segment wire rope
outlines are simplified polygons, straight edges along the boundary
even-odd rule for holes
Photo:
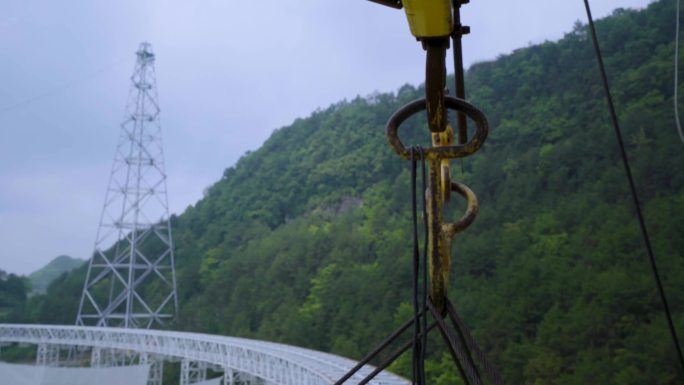
[[[676,0],[676,23],[675,44],[674,67],[674,90],[673,105],[674,109],[675,121],[679,137],[684,145],[684,132],[681,126],[679,113],[678,90],[678,82],[679,62],[680,18],[680,0]]]
[[[411,185],[412,207],[413,237],[413,286],[414,320],[413,353],[412,367],[413,375],[412,383],[415,385],[425,385],[426,381],[424,363],[427,338],[427,276],[426,269],[427,249],[425,248],[423,253],[422,270],[423,274],[422,287],[423,290],[422,303],[419,302],[421,262],[421,256],[418,238],[417,199],[417,193],[416,189],[417,179],[416,171],[418,158],[422,160],[422,183],[423,191],[422,195],[423,223],[427,227],[426,210],[426,204],[424,196],[426,175],[423,150],[419,147],[413,147],[410,152],[411,168]],[[424,242],[424,248],[427,244],[427,238]]]
[[[71,81],[49,89],[45,91],[4,106],[0,106],[0,114],[2,114],[29,106],[34,103],[43,99],[59,95],[75,87],[80,86],[119,66],[125,60],[119,60],[108,66],[95,71],[88,75]]]
[[[662,282],[660,276],[643,216],[629,162],[624,145],[621,131],[615,110],[608,82],[605,68],[592,15],[590,9],[589,0],[583,0],[587,15],[593,44],[609,110],[612,123],[620,150],[621,156],[629,186],[637,214],[638,220],[653,274],[668,323],[670,334],[678,356],[679,361],[684,371],[684,358],[673,321],[670,309]]]

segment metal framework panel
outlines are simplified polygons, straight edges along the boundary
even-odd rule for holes
[[[180,385],[189,385],[204,382],[206,379],[206,363],[203,362],[193,361],[186,358],[181,361],[181,372]]]
[[[55,367],[59,366],[60,346],[53,344],[42,343],[38,345],[37,350],[36,361],[36,365],[41,366]]]
[[[0,383],[4,385],[119,385],[123,384],[130,385],[146,385],[150,365],[139,365],[123,367],[99,368],[71,367],[55,367],[14,364],[8,364],[0,362]]]
[[[193,333],[135,329],[46,325],[24,325],[0,324],[0,342],[85,346],[104,349],[115,349],[162,356],[166,360],[171,360],[175,357],[222,368],[229,374],[224,377],[226,383],[241,383],[246,379],[256,379],[257,383],[287,385],[331,385],[356,365],[356,361],[330,354],[282,344],[239,338]],[[385,371],[369,382],[370,385],[408,385],[410,381]],[[365,365],[345,384],[356,384],[374,370],[373,366]]]
[[[146,353],[140,353],[139,358],[139,364],[150,364],[150,370],[147,385],[162,385],[163,381],[163,373],[164,361],[163,357]]]
[[[90,262],[80,302],[76,324],[86,326],[111,326],[131,328],[149,328],[162,325],[177,314],[177,298],[173,246],[169,218],[165,168],[155,70],[155,56],[149,43],[142,43],[136,53],[137,58],[127,105],[96,237],[93,255]],[[144,290],[150,283],[154,283],[154,293]]]

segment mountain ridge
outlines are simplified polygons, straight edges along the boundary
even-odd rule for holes
[[[506,383],[533,384],[676,384],[678,369],[648,270],[605,106],[586,26],[579,25],[562,39],[521,49],[492,62],[473,64],[466,74],[468,99],[488,114],[492,131],[482,150],[453,167],[453,178],[468,184],[479,197],[481,210],[474,224],[454,241],[450,296],[486,352],[502,371]],[[245,155],[212,186],[201,201],[171,219],[176,247],[180,312],[175,328],[279,341],[358,358],[410,316],[410,232],[408,164],[391,152],[384,136],[384,123],[397,108],[423,95],[423,88],[406,85],[397,91],[336,103],[273,133],[260,149]],[[619,10],[597,25],[646,216],[678,326],[684,315],[683,261],[684,240],[678,230],[684,226],[684,175],[676,171],[684,164],[684,157],[673,126],[670,60],[673,5],[658,0],[642,11]],[[82,267],[52,283],[46,295],[31,298],[26,319],[35,322],[73,323],[86,268]],[[428,372],[432,384],[460,383],[438,340],[430,340]],[[402,127],[403,142],[427,145],[427,132],[418,118]],[[410,372],[410,359],[405,355],[391,368],[404,376]],[[458,201],[445,218],[458,217]],[[154,296],[154,286],[147,286],[145,292]]]
[[[28,277],[31,283],[31,294],[44,294],[50,283],[51,283],[61,275],[69,272],[77,268],[85,263],[85,261],[65,255],[61,255],[56,257],[41,268],[29,274]]]

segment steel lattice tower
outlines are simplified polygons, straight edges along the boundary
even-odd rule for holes
[[[94,251],[89,266],[76,321],[76,325],[107,326],[134,328],[149,328],[163,324],[177,313],[177,299],[173,247],[168,210],[168,202],[156,80],[154,65],[155,56],[149,43],[141,43],[136,54],[137,58],[127,105],[96,237]]]

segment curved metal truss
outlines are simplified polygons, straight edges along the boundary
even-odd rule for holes
[[[113,349],[162,356],[169,360],[180,359],[200,363],[205,366],[212,366],[231,373],[234,371],[260,378],[268,384],[299,385],[316,385],[333,384],[349,370],[356,365],[355,361],[327,353],[276,343],[231,337],[193,333],[155,330],[73,326],[0,324],[0,343],[18,343],[35,344],[39,346],[72,346],[89,347],[95,349]],[[381,372],[368,384],[383,385],[408,385],[409,381],[388,372]],[[356,384],[375,368],[367,365],[352,378],[345,384]]]

